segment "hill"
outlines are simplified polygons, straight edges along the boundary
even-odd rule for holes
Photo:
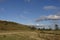
[[[0,20],[0,30],[30,30],[30,28],[26,25],[21,24],[14,22],[8,21],[4,21]]]
[[[60,40],[60,30],[36,30],[34,26],[32,28],[29,26],[21,24],[14,22],[8,21],[4,21],[0,20],[0,40]],[[6,30],[7,30],[7,31],[6,32]],[[32,30],[33,30],[33,31],[32,32]]]

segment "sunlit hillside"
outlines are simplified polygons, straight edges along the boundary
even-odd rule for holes
[[[15,22],[5,21],[0,20],[0,30],[30,30],[29,26],[21,24]]]

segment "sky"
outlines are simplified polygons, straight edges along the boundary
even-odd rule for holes
[[[57,18],[60,17],[60,0],[0,0],[0,20],[14,21],[13,22],[21,23],[21,24],[39,24],[36,22],[37,19],[41,18],[41,16],[46,16],[51,18],[52,17],[55,18],[55,16],[54,15],[58,15],[56,16]],[[44,21],[44,22],[39,22],[40,24],[49,24],[49,22],[48,21]],[[50,15],[53,15],[50,17]],[[54,17],[53,16],[54,16]]]

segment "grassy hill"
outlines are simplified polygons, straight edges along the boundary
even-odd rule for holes
[[[60,40],[60,30],[35,30],[35,28],[33,26],[32,28],[26,25],[20,24],[15,22],[5,21],[0,20],[0,40]],[[34,29],[33,30],[33,31],[30,30]],[[3,31],[2,32],[2,30],[3,30]],[[6,30],[7,30],[7,31],[6,32]],[[9,31],[10,30],[12,31]]]
[[[0,30],[30,30],[30,28],[26,25],[19,24],[15,22],[5,21],[0,20]]]

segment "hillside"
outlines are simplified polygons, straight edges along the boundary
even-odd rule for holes
[[[20,24],[15,22],[5,21],[0,20],[0,30],[29,30],[30,28],[26,25]]]
[[[32,28],[26,25],[20,24],[15,22],[5,21],[0,20],[0,40],[60,40],[60,30],[36,30],[33,26]],[[33,28],[33,32],[32,30]]]

